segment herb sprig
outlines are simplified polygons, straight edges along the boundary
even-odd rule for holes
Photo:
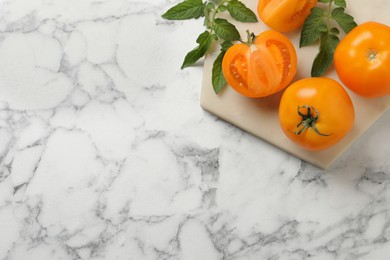
[[[336,48],[340,41],[339,34],[341,33],[337,27],[341,28],[345,34],[349,33],[357,25],[353,17],[345,12],[346,6],[346,0],[318,0],[319,2],[327,4],[325,10],[319,7],[315,7],[311,10],[311,14],[306,19],[301,31],[300,43],[300,47],[305,47],[319,41],[319,52],[313,62],[311,73],[311,77],[318,77],[323,75],[333,63],[333,56]]]
[[[197,46],[189,52],[185,57],[181,68],[183,69],[193,65],[206,54],[214,42],[219,42],[221,47],[220,52],[213,64],[212,75],[212,82],[214,91],[218,94],[227,83],[222,72],[222,60],[228,48],[233,45],[232,41],[242,41],[239,32],[235,26],[224,18],[219,18],[218,14],[222,12],[228,12],[233,19],[240,22],[250,23],[258,21],[255,13],[238,0],[213,0],[209,1],[197,0],[184,0],[171,8],[161,16],[169,20],[178,20],[197,19],[204,16],[204,25],[207,29],[200,34],[196,40]]]

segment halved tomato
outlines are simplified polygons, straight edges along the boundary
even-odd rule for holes
[[[229,48],[223,59],[222,66],[223,73],[228,84],[239,93],[248,97],[263,97],[271,95],[285,88],[293,79],[296,73],[297,67],[297,56],[295,48],[290,40],[282,34],[276,31],[269,30],[258,35],[253,42],[236,44]]]
[[[272,29],[276,30],[280,32],[287,32],[292,31],[302,26],[305,20],[309,15],[312,8],[316,6],[318,0],[259,0],[257,11],[260,18],[264,23]]]

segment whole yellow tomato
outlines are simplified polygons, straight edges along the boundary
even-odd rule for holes
[[[335,80],[328,78],[307,78],[295,82],[286,89],[282,96],[279,108],[279,119],[281,127],[286,136],[304,149],[316,151],[328,148],[339,142],[353,127],[355,116],[353,104],[348,94],[342,86]]]
[[[334,54],[334,62],[337,74],[344,85],[359,95],[366,97],[379,97],[390,94],[390,27],[386,25],[375,22],[366,22],[354,28],[351,32],[347,34],[337,47]]]
[[[318,0],[259,0],[257,10],[259,16],[262,21],[268,26],[272,29],[276,30],[280,32],[287,32],[292,31],[302,26],[305,20],[309,15],[312,8],[316,6]]]

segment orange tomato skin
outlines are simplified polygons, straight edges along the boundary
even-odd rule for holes
[[[353,127],[355,118],[355,114],[353,104],[348,94],[342,86],[335,80],[328,78],[307,78],[295,82],[288,87],[283,94],[281,100],[279,107],[279,120],[281,128],[286,136],[301,147],[308,150],[317,151],[326,149],[338,143]],[[313,128],[309,127],[299,135],[294,133],[297,129],[297,125],[302,121],[302,117],[298,113],[298,106],[310,106],[314,108],[318,111],[318,120],[315,124],[320,133],[328,135],[328,136],[319,135]],[[305,111],[301,108],[301,112]]]
[[[222,70],[227,83],[235,90],[239,93],[247,97],[257,98],[271,95],[285,88],[293,79],[297,70],[297,56],[295,48],[290,40],[282,34],[276,31],[268,30],[258,35],[253,43],[249,45],[243,43],[235,44],[227,50],[222,62]]]
[[[316,6],[318,0],[259,0],[257,11],[260,18],[264,23],[272,29],[276,30],[280,32],[289,32],[294,30],[302,26],[305,20],[309,15],[312,8]]]
[[[344,37],[337,47],[334,54],[334,63],[338,76],[343,84],[357,94],[369,98],[379,97],[390,94],[390,27],[386,25],[375,22],[366,22],[356,27]]]

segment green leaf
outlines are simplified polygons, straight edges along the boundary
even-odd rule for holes
[[[335,27],[334,27],[332,28],[331,28],[329,32],[331,33],[329,34],[337,35],[341,32]]]
[[[231,16],[238,21],[243,22],[258,22],[257,17],[253,11],[245,6],[246,5],[238,0],[232,0],[228,2],[227,7],[228,10]]]
[[[170,20],[183,20],[195,18],[196,19],[202,16],[204,16],[204,12],[205,4],[201,1],[203,0],[184,0],[184,1],[176,5],[171,8],[165,13],[161,16],[164,18]]]
[[[225,42],[221,43],[221,49],[222,51],[226,51],[232,46],[234,46],[232,45],[234,44],[229,41],[223,41]]]
[[[210,37],[210,33],[208,31],[204,31],[206,32],[201,33],[198,37],[196,41],[198,44],[202,45],[206,44],[209,37]]]
[[[329,0],[318,0],[318,2],[325,3],[329,3]]]
[[[240,35],[238,31],[234,25],[229,22],[225,19],[220,18],[216,18],[214,21],[214,30],[218,37],[224,40],[233,41],[239,40],[240,39]]]
[[[228,7],[224,5],[220,5],[222,6],[219,6],[219,10],[220,12],[224,12],[228,10]]]
[[[323,19],[324,11],[318,7],[314,7],[311,11],[311,13],[307,18],[305,21],[301,31],[300,43],[299,45],[300,47],[304,47],[309,45],[313,43],[319,39],[324,31],[327,31],[327,27]]]
[[[314,60],[311,72],[311,76],[314,77],[319,77],[323,75],[333,63],[333,58],[334,52],[336,48],[340,41],[338,37],[335,35],[324,33],[323,33],[321,37],[320,51]]]
[[[203,57],[205,53],[205,49],[200,46],[198,46],[192,50],[185,56],[181,69],[183,69],[192,65],[202,57]]]
[[[223,58],[226,52],[223,49],[220,54],[217,57],[213,64],[212,73],[212,83],[214,91],[217,94],[225,87],[226,83],[227,83],[222,70],[222,64]]]
[[[352,29],[356,27],[357,25],[352,16],[346,13],[345,14],[345,9],[341,7],[337,8],[332,11],[331,17],[335,20],[345,33],[349,33]]]
[[[192,50],[186,55],[182,65],[181,69],[183,69],[192,65],[205,55],[211,44],[214,38],[208,31],[206,31],[201,34],[198,37],[196,41],[198,44],[198,46]]]
[[[341,7],[346,8],[346,1],[344,0],[334,0],[335,5]]]

